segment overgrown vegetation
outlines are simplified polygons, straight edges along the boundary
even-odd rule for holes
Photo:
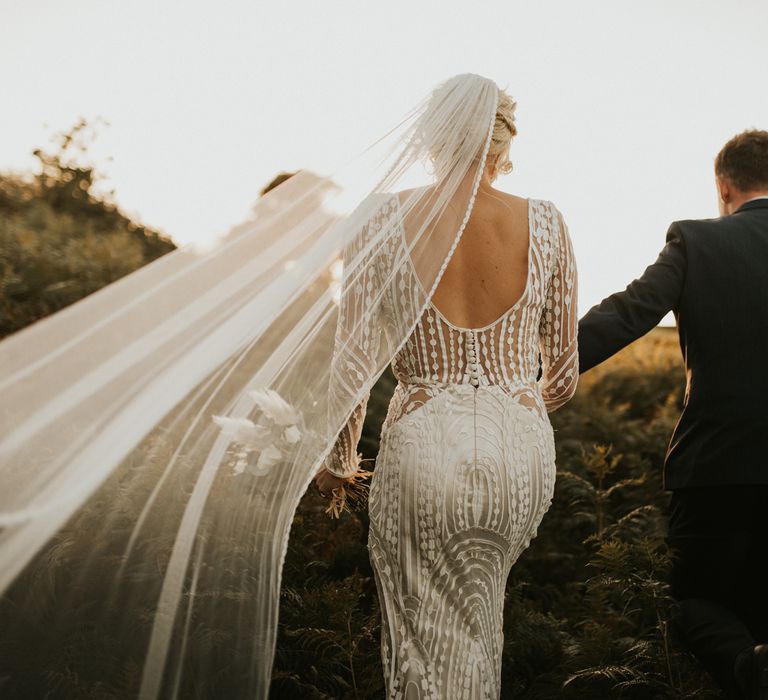
[[[674,604],[666,586],[671,557],[665,542],[667,495],[661,484],[663,455],[682,402],[683,378],[676,335],[671,329],[659,329],[582,378],[576,398],[550,416],[556,431],[559,470],[554,501],[530,547],[512,569],[506,592],[502,698],[527,700],[627,698],[636,700],[723,697],[689,654],[678,645],[669,624]],[[366,552],[367,514],[345,515],[338,524],[323,517],[321,498],[311,493],[305,497],[295,522],[284,581],[280,634],[272,698],[380,698],[384,697],[378,646],[380,634],[375,585]],[[374,389],[360,451],[367,457],[375,457],[378,435],[394,379],[387,373]]]
[[[508,699],[721,698],[697,664],[678,646],[669,625],[673,606],[666,583],[671,558],[664,541],[668,495],[660,487],[664,450],[680,408],[683,380],[675,334],[660,328],[583,378],[575,399],[551,416],[556,430],[559,472],[554,501],[534,540],[512,570],[506,592],[502,698]],[[132,648],[121,648],[94,611],[98,582],[86,587],[76,574],[88,552],[76,551],[71,544],[91,529],[109,527],[117,541],[130,535],[136,508],[117,479],[104,490],[103,498],[123,498],[127,504],[105,523],[99,508],[87,509],[39,555],[0,607],[0,696],[10,698],[136,698],[153,601],[157,600],[157,572],[145,572],[139,599],[129,600]],[[93,193],[94,171],[69,159],[86,130],[82,123],[62,138],[57,154],[37,153],[42,171],[33,178],[4,174],[0,179],[0,332],[6,335],[58,309],[173,248],[161,235],[131,222],[108,200]],[[379,651],[380,623],[376,591],[366,547],[368,521],[365,511],[330,520],[324,513],[325,502],[311,489],[296,512],[283,580],[279,634],[271,694],[272,699],[381,699],[384,695]],[[215,629],[191,629],[194,686],[182,688],[179,697],[240,698],[237,670],[248,664],[227,655],[227,644],[238,634],[232,612],[249,593],[244,585],[220,590],[221,625]],[[360,450],[372,459],[394,380],[387,372],[374,388]],[[120,562],[120,547],[99,554],[105,581]],[[56,629],[54,621],[60,605],[70,606],[66,618],[84,621],[78,629]],[[158,534],[148,545],[165,553],[172,544],[159,521],[147,529]],[[147,458],[162,463],[165,449],[161,431],[147,446]],[[232,582],[239,582],[239,551],[233,546]],[[218,497],[244,498],[236,489]]]
[[[0,338],[68,305],[175,248],[174,244],[160,233],[136,223],[120,211],[107,194],[97,194],[98,176],[93,167],[82,162],[87,156],[87,148],[94,134],[88,123],[83,120],[56,138],[56,148],[52,154],[39,149],[33,152],[39,163],[39,172],[33,176],[10,173],[0,174]]]

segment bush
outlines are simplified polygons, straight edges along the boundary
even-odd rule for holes
[[[529,700],[619,698],[722,698],[692,657],[677,644],[668,627],[674,604],[666,584],[671,558],[665,542],[668,494],[662,490],[661,471],[665,450],[681,406],[684,381],[676,335],[671,329],[658,329],[583,377],[575,398],[551,416],[558,448],[558,477],[552,506],[538,530],[538,535],[513,568],[506,588],[502,698]],[[339,522],[327,521],[320,497],[311,491],[302,500],[294,525],[284,580],[284,594],[272,697],[383,698],[382,671],[377,647],[380,637],[376,589],[366,551],[367,513],[345,514]],[[375,458],[379,432],[395,380],[388,371],[373,390],[360,449],[366,458]]]
[[[94,193],[98,179],[92,166],[76,164],[75,153],[88,152],[84,141],[89,127],[85,121],[81,121],[59,138],[58,150],[51,155],[39,149],[34,152],[40,163],[40,172],[33,177],[9,173],[0,175],[0,338],[7,335],[74,302],[175,248],[174,244],[160,233],[136,223],[126,216],[105,196]]]

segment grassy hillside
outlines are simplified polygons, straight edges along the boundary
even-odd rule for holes
[[[58,138],[57,149],[51,154],[38,149],[34,153],[39,162],[39,172],[34,175],[10,173],[0,174],[0,338],[66,306],[175,248],[169,238],[130,219],[107,196],[96,193],[97,176],[92,166],[82,164],[83,152],[87,150],[88,124],[81,122]]]
[[[675,329],[659,328],[599,367],[583,375],[575,399],[551,416],[557,438],[558,474],[555,498],[536,539],[512,569],[506,592],[502,698],[550,699],[561,698],[721,698],[692,658],[678,648],[668,626],[672,603],[665,583],[670,561],[665,543],[667,494],[661,489],[663,455],[681,405],[684,379]],[[345,516],[337,523],[322,516],[322,499],[308,492],[297,514],[284,580],[280,635],[272,698],[383,698],[379,651],[380,628],[375,586],[365,547],[368,523],[365,512]],[[366,457],[375,457],[379,432],[394,381],[388,373],[378,382],[371,399],[361,449]]]

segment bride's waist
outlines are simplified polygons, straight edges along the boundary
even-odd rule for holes
[[[432,399],[444,394],[465,398],[471,398],[485,394],[492,394],[501,399],[507,398],[518,402],[522,400],[531,408],[536,408],[538,412],[546,414],[546,411],[540,386],[537,381],[513,381],[502,383],[482,382],[478,384],[467,382],[415,381],[398,380],[394,392],[393,399],[401,404],[419,403]]]
[[[487,413],[500,413],[512,419],[519,418],[524,414],[549,424],[546,409],[538,382],[511,382],[502,384],[484,383],[477,386],[467,383],[435,382],[408,382],[398,381],[389,406],[383,429],[387,429],[406,416],[420,416],[429,415],[433,417],[467,415],[480,411]]]
[[[476,382],[465,378],[459,381],[445,381],[415,378],[401,378],[397,378],[397,386],[401,391],[420,390],[433,390],[437,391],[458,389],[463,390],[500,390],[506,393],[521,391],[533,391],[540,394],[540,384],[536,379],[524,380],[512,380],[501,382],[493,382],[483,378]]]

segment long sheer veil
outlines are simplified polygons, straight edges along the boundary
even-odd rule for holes
[[[0,343],[0,594],[0,637],[31,636],[45,646],[77,633],[111,659],[104,673],[132,673],[134,693],[141,698],[206,697],[206,681],[227,666],[245,697],[267,697],[276,637],[282,567],[295,508],[353,411],[411,332],[440,279],[470,215],[491,138],[498,97],[494,81],[464,73],[437,86],[402,122],[332,177],[301,171],[259,200],[251,219],[203,249],[189,244]],[[204,653],[189,643],[191,629],[205,629],[216,652]],[[385,304],[397,305],[397,320],[383,325],[379,313]]]

